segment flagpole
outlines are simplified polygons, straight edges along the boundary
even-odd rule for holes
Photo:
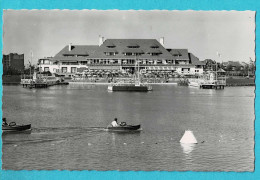
[[[250,59],[248,66],[248,79],[250,76],[249,77],[250,68],[250,64],[252,60],[251,57],[249,57]]]
[[[215,62],[216,70],[215,69],[216,76],[215,74],[216,78],[216,84],[217,82],[217,59]],[[219,52],[217,52],[217,56],[219,57]]]

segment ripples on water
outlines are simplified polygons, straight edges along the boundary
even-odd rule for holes
[[[197,171],[252,171],[254,167],[254,87],[246,87],[227,88],[219,91],[173,86],[154,86],[154,91],[147,93],[127,93],[123,92],[107,93],[106,86],[71,85],[67,86],[54,86],[47,89],[25,89],[19,86],[5,86],[3,94],[3,115],[10,121],[15,121],[20,124],[31,123],[33,128],[31,134],[3,134],[3,169],[60,169],[79,170],[83,169],[92,170],[151,170],[184,171],[190,170]],[[114,117],[118,117],[119,121],[126,121],[130,124],[141,124],[143,130],[133,133],[118,133],[105,131],[104,127],[110,123]],[[192,145],[179,144],[179,141],[186,129],[192,130],[199,143]]]

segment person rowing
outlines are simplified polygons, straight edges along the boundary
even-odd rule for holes
[[[119,125],[117,121],[117,118],[115,118],[114,121],[111,122],[111,126],[114,127],[118,127]]]
[[[120,124],[117,120],[117,118],[114,118],[114,119],[107,127],[108,130],[113,131],[126,131],[126,132],[128,131],[139,130],[141,126],[140,124],[136,125],[127,125],[127,123],[125,122],[120,122]]]
[[[3,126],[7,126],[9,124],[6,122],[6,118],[2,118],[2,122],[3,120],[2,125]]]

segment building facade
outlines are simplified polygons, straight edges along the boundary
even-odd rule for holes
[[[7,55],[3,55],[2,64],[3,62],[3,69],[6,70],[10,69],[15,70],[21,72],[25,71],[24,70],[24,54],[11,53]]]
[[[186,49],[169,49],[164,47],[164,38],[160,38],[160,42],[155,39],[105,39],[101,36],[99,39],[99,45],[74,45],[70,44],[66,46],[52,58],[45,58],[39,59],[39,64],[41,71],[50,71],[51,73],[55,73],[63,75],[71,75],[83,70],[81,69],[98,70],[102,70],[121,71],[133,73],[138,63],[139,68],[144,71],[167,71],[172,73],[198,75],[203,73],[203,67],[204,63],[201,61]]]

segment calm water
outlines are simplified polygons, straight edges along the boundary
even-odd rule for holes
[[[25,169],[29,170],[34,169],[103,170],[149,170],[184,171],[190,170],[197,171],[254,171],[254,87],[231,87],[224,90],[205,90],[174,85],[153,86],[154,91],[146,93],[107,92],[107,86],[99,85],[70,85],[68,86],[54,86],[47,89],[26,89],[19,86],[3,86],[3,115],[9,121],[15,121],[20,124],[31,123],[33,128],[31,134],[6,134],[2,135],[3,143],[3,169]],[[108,125],[115,117],[130,124],[141,124],[143,130],[135,133],[114,133],[105,131],[103,127]],[[184,146],[178,142],[186,129],[192,130],[199,143],[191,146]]]

